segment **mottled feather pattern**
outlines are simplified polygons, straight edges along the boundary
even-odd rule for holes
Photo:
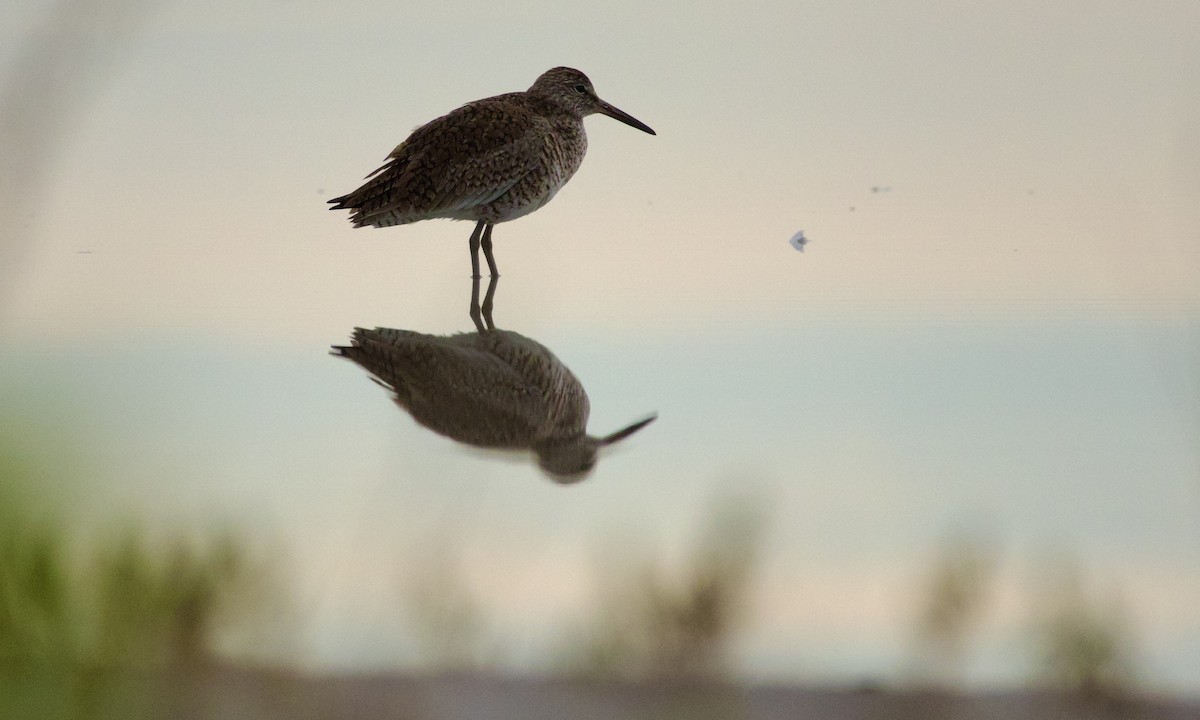
[[[567,367],[548,348],[522,335],[502,330],[488,333],[482,337],[490,352],[501,359],[518,373],[527,382],[538,387],[543,397],[546,418],[539,436],[545,438],[567,438],[584,434],[590,411],[589,400],[580,382]]]
[[[588,411],[587,397],[577,379],[543,346],[519,334],[501,330],[489,332],[436,336],[389,328],[357,329],[354,333],[352,346],[334,348],[336,353],[359,364],[393,392],[396,401],[420,423],[434,431],[480,447],[523,448],[548,440],[573,438],[584,435]]]
[[[482,249],[492,278],[500,274],[493,254],[492,231],[495,224],[510,221],[536,211],[550,201],[579,168],[588,147],[582,118],[595,113],[605,114],[651,135],[654,130],[598,97],[587,76],[574,68],[556,67],[540,75],[528,91],[504,94],[469,103],[416,129],[357,190],[329,201],[335,209],[350,209],[353,226],[386,227],[436,218],[476,221],[469,243],[473,277],[480,276],[479,253]]]
[[[353,224],[383,227],[439,217],[500,222],[531,212],[549,199],[577,170],[587,146],[581,123],[559,134],[545,114],[544,102],[521,93],[512,93],[470,103],[420,128],[396,148],[388,162],[359,189],[336,200],[335,208],[353,208]]]

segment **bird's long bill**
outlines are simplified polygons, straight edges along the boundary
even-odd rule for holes
[[[600,99],[599,105],[601,113],[618,120],[630,126],[652,135],[656,135],[655,131],[645,124],[621,110]]]
[[[603,446],[610,445],[623,439],[636,432],[656,419],[658,415],[654,414],[625,428],[599,439],[599,444]]]

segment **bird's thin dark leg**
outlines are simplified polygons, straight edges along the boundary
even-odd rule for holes
[[[482,247],[490,270],[491,278],[499,277],[499,275],[492,251],[492,244],[491,235],[494,224],[488,223],[485,228],[482,238]]]
[[[494,331],[495,327],[492,315],[493,311],[493,303],[494,297],[498,283],[498,275],[493,274],[490,279],[488,288],[482,304],[482,315],[488,329]]]
[[[479,298],[480,282],[480,278],[477,273],[472,279],[472,285],[471,302],[469,310],[469,315],[473,322],[478,332],[482,334],[486,332],[486,328],[481,319]],[[489,284],[488,300],[490,300],[492,288]],[[488,317],[490,325],[490,306],[488,309],[489,313]]]
[[[480,220],[471,235],[469,244],[472,266],[472,277],[476,279],[481,277],[480,272],[478,254],[480,246],[480,236],[486,226],[489,227],[485,221]],[[490,252],[490,238],[487,244],[488,250],[486,252],[490,265],[492,262]]]

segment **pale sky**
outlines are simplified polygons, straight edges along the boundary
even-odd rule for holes
[[[587,559],[598,539],[626,530],[678,544],[690,533],[708,498],[745,477],[777,505],[747,667],[782,676],[854,677],[893,672],[922,561],[957,522],[993,527],[1009,552],[995,623],[971,677],[986,684],[1021,677],[1013,638],[1022,612],[1014,588],[1043,543],[1078,553],[1102,586],[1120,586],[1143,624],[1149,665],[1164,682],[1196,691],[1200,629],[1196,437],[1200,425],[1200,6],[1193,2],[734,2],[699,12],[690,3],[142,3],[121,23],[108,12],[35,33],[52,3],[11,0],[0,9],[0,209],[10,216],[3,238],[0,384],[77,400],[114,476],[129,476],[133,494],[185,499],[179,505],[268,519],[292,554],[302,594],[321,597],[305,664],[349,667],[389,662],[403,629],[379,630],[393,620],[391,578],[365,548],[417,545],[438,513],[454,517],[463,504],[474,529],[461,543],[471,581],[496,599],[498,621],[512,636],[533,623],[521,610],[545,586],[544,610],[564,618],[587,595]],[[592,393],[594,433],[658,410],[661,417],[569,491],[522,465],[497,465],[424,434],[355,368],[322,355],[356,325],[384,325],[437,333],[467,330],[468,225],[445,220],[383,230],[355,230],[325,200],[354,188],[412,128],[475,98],[524,89],[549,66],[570,65],[587,72],[600,95],[658,132],[654,138],[599,115],[588,119],[589,154],[577,176],[545,209],[496,228],[496,256],[503,274],[496,321],[551,346]],[[210,487],[144,489],[140,484],[183,469],[225,479]],[[388,531],[393,515],[408,513],[421,531]],[[797,254],[786,242],[800,228],[811,239]],[[114,53],[103,48],[118,29],[124,38]]]
[[[228,328],[249,305],[298,334],[296,316],[329,321],[348,305],[360,314],[398,285],[426,297],[435,283],[460,275],[469,225],[443,221],[389,231],[352,230],[342,214],[326,212],[323,200],[354,187],[410,129],[470,99],[527,87],[547,66],[569,64],[588,71],[602,96],[659,130],[654,138],[600,116],[589,119],[590,154],[581,171],[548,208],[495,232],[504,275],[537,279],[537,293],[574,314],[603,291],[606,307],[635,311],[653,302],[666,323],[703,310],[740,314],[788,296],[798,303],[1053,299],[1195,302],[1200,181],[1200,91],[1190,80],[1200,68],[1193,32],[1200,15],[1194,3],[1027,3],[959,6],[953,3],[782,3],[694,12],[687,5],[531,5],[527,10],[446,3],[413,12],[394,3],[340,6],[335,14],[322,4],[163,4],[143,18],[55,145],[42,196],[33,200],[29,250],[8,316],[20,329],[91,328],[133,317],[140,323]],[[7,4],[2,56],[11,56],[44,4]],[[785,240],[802,227],[812,240],[808,257],[792,253]]]

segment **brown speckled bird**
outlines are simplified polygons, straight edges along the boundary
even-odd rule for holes
[[[492,276],[498,276],[491,241],[493,225],[527,215],[548,203],[579,168],[588,146],[582,118],[593,113],[602,113],[653,135],[653,129],[599,98],[586,74],[572,68],[556,67],[541,75],[528,91],[505,94],[471,102],[420,127],[392,151],[386,163],[369,175],[366,183],[349,194],[330,200],[334,209],[351,209],[354,227],[401,225],[434,218],[477,221],[469,242],[474,277],[479,277],[478,249],[482,247]]]

